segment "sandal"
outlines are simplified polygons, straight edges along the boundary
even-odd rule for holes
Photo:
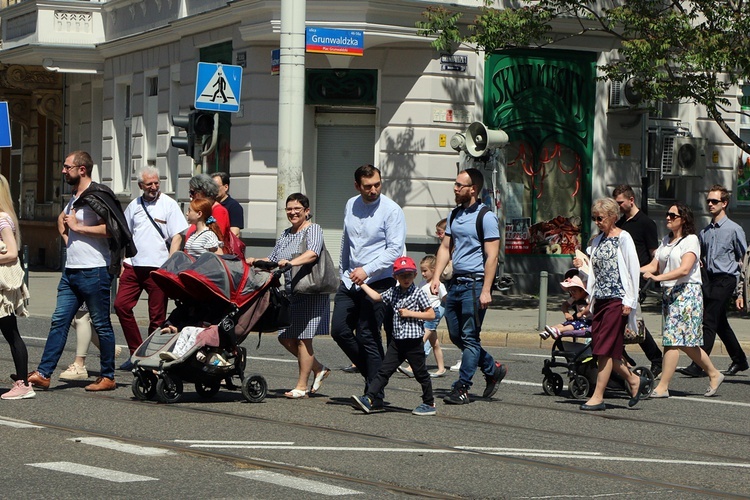
[[[284,393],[284,396],[290,399],[295,399],[306,398],[307,396],[307,390],[293,389],[292,390]]]
[[[331,374],[331,370],[324,366],[322,370],[315,376],[315,380],[313,380],[313,384],[310,390],[310,394],[314,394],[320,390],[320,386],[323,385],[323,381]]]
[[[437,372],[437,371],[430,374],[430,377],[433,378],[438,378],[446,376],[447,370],[443,370],[442,372]]]

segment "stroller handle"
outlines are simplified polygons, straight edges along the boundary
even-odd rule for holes
[[[257,260],[253,263],[253,267],[268,271],[276,270],[274,274],[280,275],[293,267],[289,263],[284,266],[279,267],[277,263],[272,261],[261,260]]]

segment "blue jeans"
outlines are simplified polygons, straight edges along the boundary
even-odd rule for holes
[[[472,379],[478,367],[487,376],[494,375],[495,361],[491,355],[482,348],[480,340],[481,327],[486,311],[480,308],[479,302],[482,286],[482,281],[474,281],[472,282],[455,282],[450,287],[446,298],[444,315],[451,340],[462,352],[462,361],[459,373],[458,383],[468,390],[472,384]]]
[[[82,303],[86,302],[92,323],[100,343],[101,376],[114,379],[115,364],[114,359],[115,343],[114,334],[110,319],[110,290],[112,277],[105,266],[91,269],[64,269],[58,287],[56,308],[52,316],[50,329],[38,371],[43,377],[50,377],[56,367],[63,352],[72,320]]]

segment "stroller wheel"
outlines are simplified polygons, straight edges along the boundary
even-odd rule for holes
[[[641,396],[644,398],[650,397],[652,392],[655,387],[655,378],[653,374],[649,368],[641,366],[639,366],[632,370],[637,376],[646,378],[649,381],[644,391],[647,391]]]
[[[132,381],[131,387],[134,397],[143,401],[153,399],[156,394],[157,377],[153,372],[149,371],[137,370]]]
[[[590,387],[589,380],[585,376],[577,374],[575,377],[571,378],[569,382],[569,388],[571,395],[574,399],[580,399],[588,396],[589,391]]]
[[[267,394],[267,382],[263,376],[258,374],[253,374],[243,380],[242,387],[242,391],[243,395],[248,402],[255,403],[263,401]]]
[[[214,396],[219,392],[220,388],[220,383],[214,382],[215,383],[205,382],[196,382],[195,385],[196,392],[203,398],[210,398]]]
[[[551,396],[554,395],[560,395],[563,389],[563,380],[562,376],[556,373],[552,373],[544,377],[542,384],[543,389],[546,394]]]
[[[157,382],[156,387],[156,393],[159,400],[164,403],[176,403],[182,398],[183,390],[183,382],[177,375],[171,375],[167,373],[163,373]]]

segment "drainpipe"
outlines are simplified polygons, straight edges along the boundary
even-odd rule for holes
[[[305,49],[305,34],[306,0],[281,0],[280,64],[278,138],[277,205],[276,231],[278,235],[290,225],[285,214],[286,197],[293,192],[301,192],[304,128]]]

